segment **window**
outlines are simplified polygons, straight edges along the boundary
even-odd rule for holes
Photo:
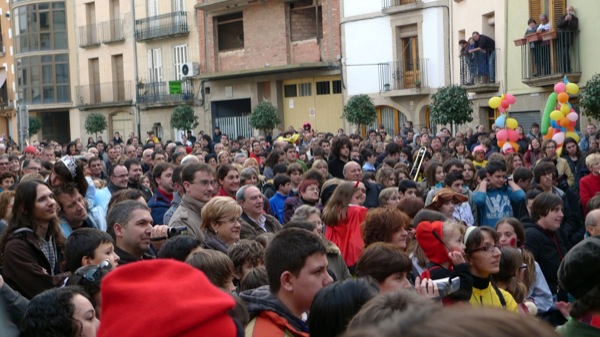
[[[163,81],[162,66],[162,58],[161,49],[160,48],[156,49],[148,49],[148,57],[149,79],[149,83],[157,83]]]
[[[330,82],[328,81],[324,81],[320,82],[316,82],[316,94],[319,95],[329,95],[330,93]]]
[[[320,39],[323,37],[322,22],[322,12],[321,7],[314,4],[312,0],[303,0],[290,3],[290,35],[291,41],[299,41],[317,38]]]
[[[179,80],[183,79],[183,75],[181,71],[181,66],[188,61],[188,50],[187,45],[181,45],[173,47],[173,57],[175,68],[176,75],[176,79]]]
[[[332,80],[333,90],[333,94],[340,94],[342,93],[342,89],[341,80],[334,80],[333,82]]]
[[[552,27],[556,27],[557,24],[560,18],[566,11],[566,0],[529,0],[529,17],[534,18],[539,24],[539,18],[541,14],[547,14],[549,19],[552,24]]]
[[[297,88],[296,84],[292,84],[294,85],[284,85],[284,97],[286,98],[297,97]]]
[[[299,83],[300,95],[302,97],[307,96],[311,96],[312,94],[312,83],[301,83],[300,85]]]
[[[53,3],[51,8],[48,3],[42,3],[18,7],[14,9],[15,19],[15,44],[16,54],[38,51],[62,49],[68,49],[67,39],[66,22],[66,18],[64,4]]]
[[[71,100],[70,93],[69,74],[68,59],[68,54],[58,54],[56,55],[51,55],[24,57],[16,59],[17,67],[18,84],[23,93],[23,99],[26,104],[49,104],[63,102],[68,102]]]
[[[242,12],[228,15],[220,16],[216,18],[217,25],[218,45],[219,51],[223,51],[239,49],[244,49],[244,43],[243,16]]]

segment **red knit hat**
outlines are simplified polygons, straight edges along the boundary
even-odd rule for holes
[[[428,221],[424,221],[419,223],[416,229],[416,238],[419,245],[423,250],[427,258],[432,262],[440,265],[445,262],[450,261],[448,255],[448,251],[443,241],[443,222],[439,221],[430,222]]]
[[[35,147],[31,145],[27,146],[26,146],[23,153],[25,154],[26,153],[31,153],[35,155],[37,152]]]
[[[159,337],[237,336],[237,326],[227,312],[236,305],[232,296],[212,285],[202,272],[184,263],[169,259],[156,259],[136,262],[119,267],[103,278],[101,286],[102,304],[102,317],[97,337],[132,336]]]

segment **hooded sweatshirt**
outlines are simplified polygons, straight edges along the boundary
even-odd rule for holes
[[[246,326],[246,337],[274,336],[289,337],[293,336],[302,337],[309,337],[308,328],[307,324],[291,313],[279,299],[271,293],[268,284],[256,289],[248,290],[241,293],[240,297],[245,303],[251,320]]]

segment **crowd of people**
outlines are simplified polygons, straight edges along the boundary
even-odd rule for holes
[[[308,122],[297,130],[292,127],[274,137],[229,137],[216,128],[213,135],[186,133],[179,142],[161,141],[150,132],[143,145],[133,133],[126,141],[117,132],[110,141],[90,138],[85,146],[79,139],[64,145],[51,141],[34,142],[19,152],[13,145],[0,143],[0,336],[233,336],[484,336],[598,336],[600,332],[600,217],[600,134],[591,124],[579,142],[567,138],[558,154],[555,141],[543,138],[536,123],[527,134],[519,127],[519,150],[502,154],[495,141],[496,129],[486,130],[484,126],[453,133],[447,127],[434,134],[426,127],[416,130],[408,120],[397,135],[389,135],[383,125],[368,131],[364,138],[359,134],[316,132]]]

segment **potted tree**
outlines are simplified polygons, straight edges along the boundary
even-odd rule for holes
[[[430,111],[431,121],[437,124],[449,124],[454,123],[458,125],[473,121],[472,115],[473,111],[471,107],[472,103],[468,98],[467,92],[462,86],[456,85],[449,85],[438,90],[432,97],[432,102],[430,105]]]
[[[107,122],[106,118],[103,114],[97,113],[92,113],[86,117],[84,128],[88,134],[95,134],[96,138],[98,133],[102,133],[107,127]]]
[[[580,95],[580,106],[583,108],[582,113],[586,116],[598,120],[600,119],[600,74],[594,74],[590,80],[588,80]]]
[[[250,124],[252,127],[261,131],[266,135],[270,132],[280,123],[279,115],[276,107],[273,106],[271,102],[267,101],[262,101],[256,106],[250,115],[249,120]]]
[[[370,98],[364,94],[353,96],[348,100],[346,105],[343,110],[342,117],[352,124],[357,125],[368,125],[376,121],[376,112],[375,107]]]

